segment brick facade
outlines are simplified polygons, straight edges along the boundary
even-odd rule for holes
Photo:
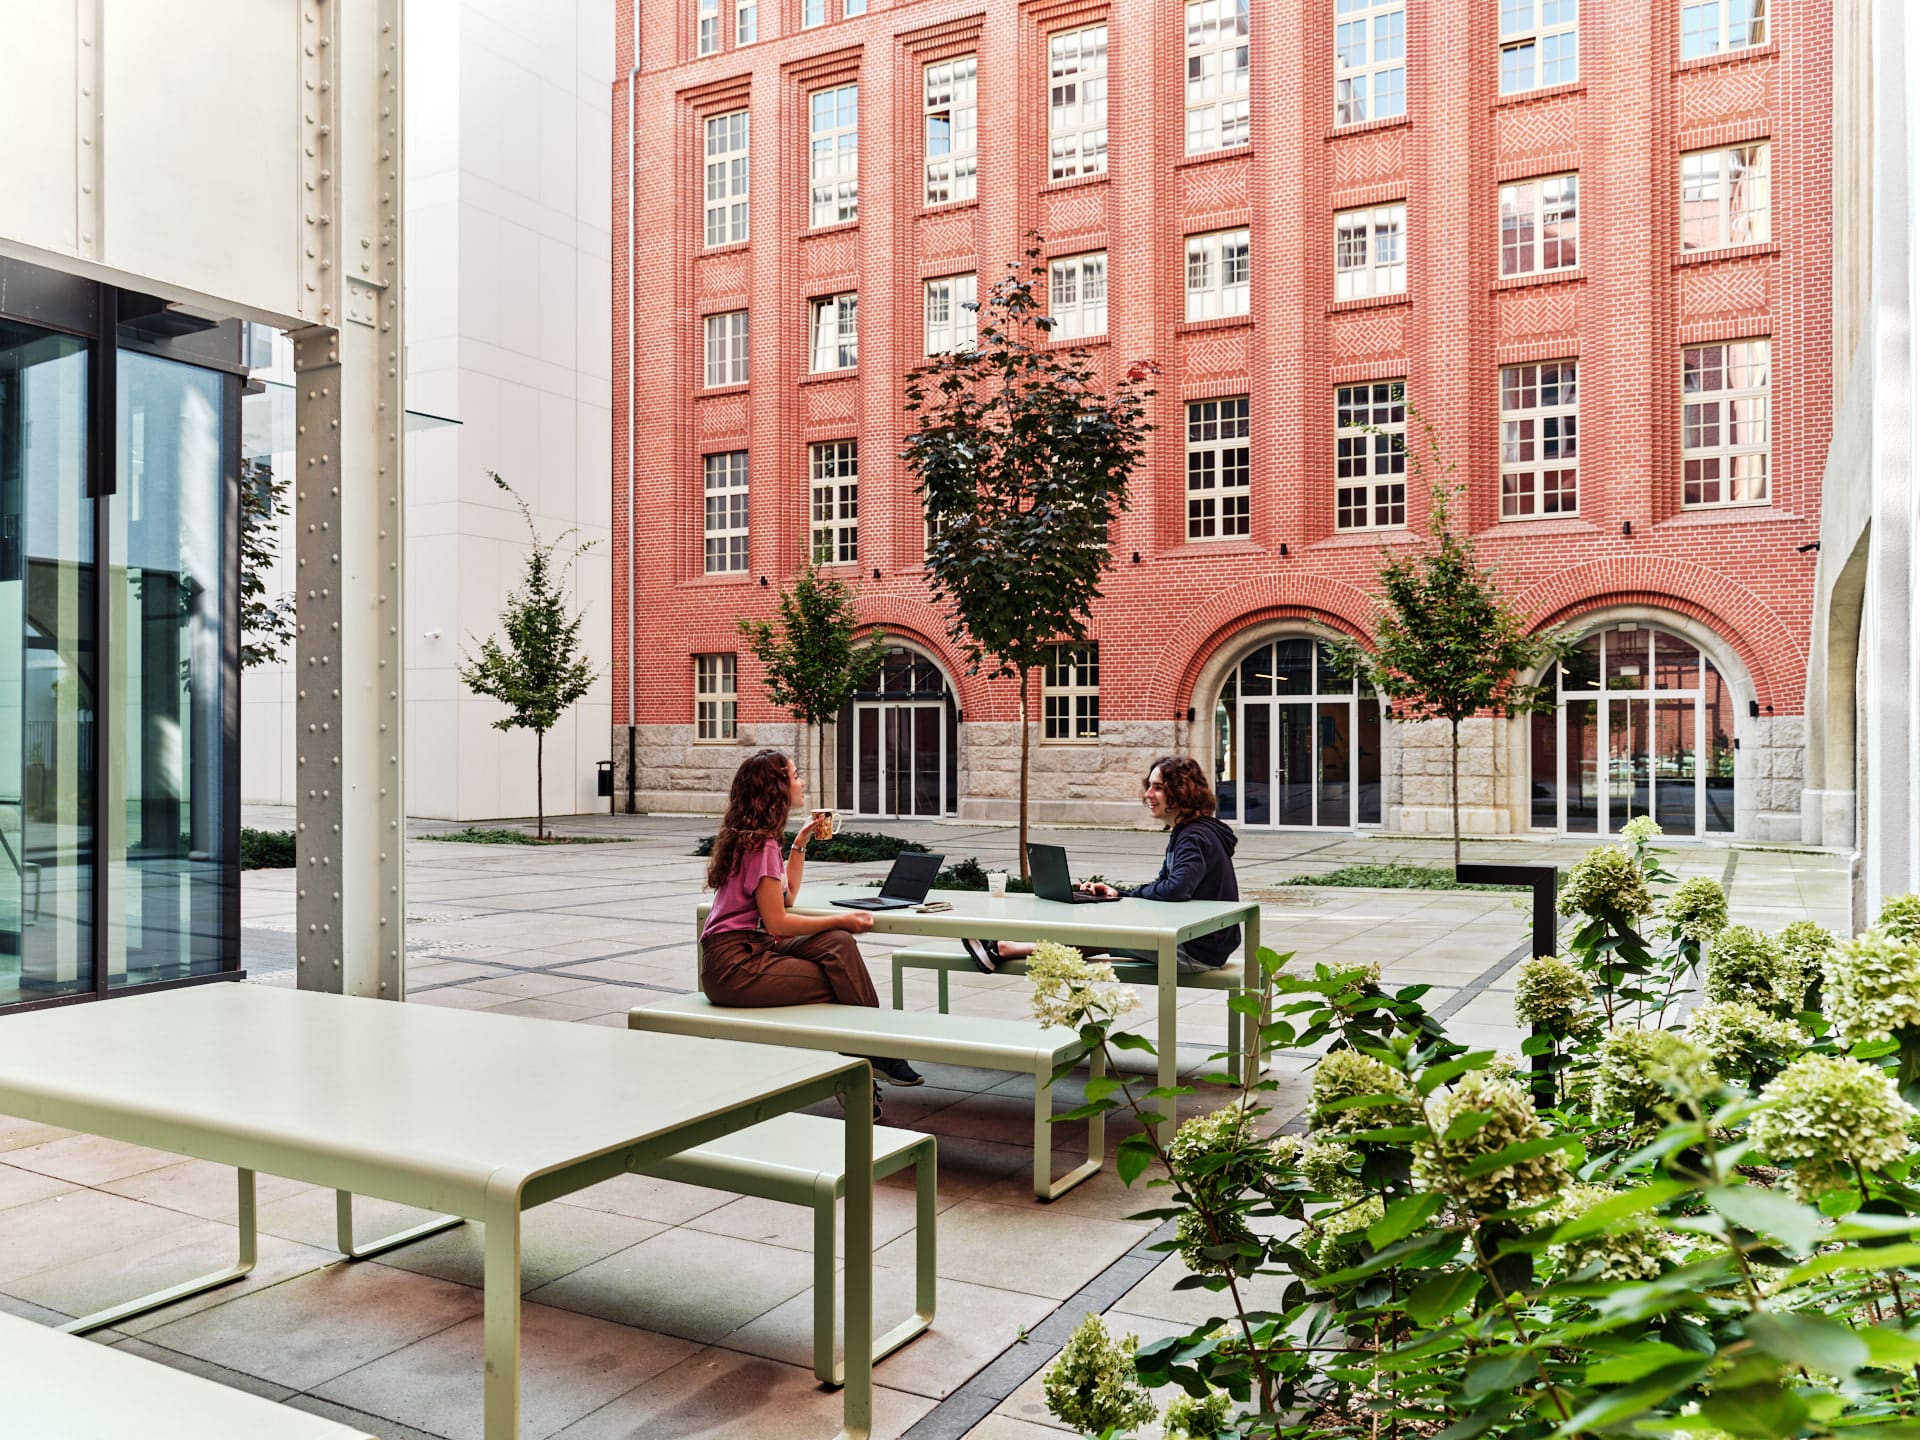
[[[870,13],[802,29],[800,0],[761,0],[757,44],[735,46],[733,4],[720,6],[721,51],[696,58],[698,0],[641,0],[640,69],[614,102],[614,747],[624,796],[628,723],[638,727],[636,788],[642,807],[712,809],[747,744],[793,740],[735,634],[736,615],[763,616],[802,558],[808,514],[808,443],[855,437],[860,456],[858,591],[860,614],[938,659],[958,693],[962,814],[1008,814],[1002,752],[1015,743],[1016,688],[963,673],[920,573],[922,513],[900,463],[903,377],[921,358],[923,280],[973,270],[986,290],[1036,229],[1049,255],[1107,252],[1108,334],[1092,346],[1107,368],[1148,357],[1162,365],[1153,447],[1114,535],[1116,563],[1095,616],[1103,745],[1037,766],[1040,815],[1129,818],[1134,766],[1150,750],[1209,746],[1204,723],[1225,664],[1259,633],[1362,630],[1380,547],[1407,533],[1336,529],[1334,388],[1358,380],[1400,378],[1464,480],[1482,552],[1536,622],[1584,627],[1602,614],[1667,623],[1708,638],[1738,701],[1740,834],[1798,838],[1800,721],[1815,557],[1795,550],[1818,536],[1820,475],[1832,428],[1831,42],[1824,6],[1787,9],[1763,46],[1682,61],[1676,0],[1583,6],[1578,82],[1502,96],[1498,0],[1407,0],[1405,117],[1334,126],[1334,0],[1251,9],[1251,143],[1198,157],[1185,154],[1184,12],[1179,0],[871,1]],[[1761,506],[1689,511],[1681,506],[1681,347],[1758,338],[1772,342],[1770,500]],[[1578,516],[1501,520],[1500,367],[1571,358],[1580,366]],[[1242,394],[1251,398],[1251,534],[1227,542],[1186,539],[1185,403]],[[1681,154],[1758,140],[1771,144],[1771,240],[1682,256],[1679,219]],[[1047,35],[1103,20],[1108,27],[1108,172],[1048,183]],[[967,53],[978,55],[978,200],[931,209],[922,205],[921,67]],[[1499,279],[1501,184],[1577,171],[1581,263],[1571,272]],[[859,82],[859,220],[809,229],[807,93],[851,80]],[[1334,213],[1402,201],[1406,205],[1404,295],[1334,300]],[[750,113],[751,240],[703,248],[702,119],[742,108]],[[1184,320],[1185,236],[1242,227],[1251,230],[1251,315],[1196,323]],[[737,448],[750,453],[750,569],[734,576],[703,574],[702,455]],[[1474,726],[1475,829],[1525,829],[1525,744],[1517,723]],[[739,744],[693,744],[693,653],[739,651]],[[809,376],[808,300],[849,289],[860,294],[858,370]],[[1427,743],[1388,725],[1387,824],[1426,829],[1445,780],[1398,761]],[[749,385],[703,391],[702,316],[742,308],[751,313]],[[1408,515],[1417,528],[1426,497],[1408,485]]]

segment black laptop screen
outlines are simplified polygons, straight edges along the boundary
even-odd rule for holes
[[[942,864],[944,856],[906,852],[897,857],[881,889],[882,898],[910,900],[917,903],[925,899]]]

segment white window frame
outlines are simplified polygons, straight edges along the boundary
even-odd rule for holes
[[[1251,532],[1250,435],[1250,397],[1232,396],[1189,401],[1186,406],[1186,539],[1197,542],[1248,538]]]
[[[1250,35],[1249,0],[1190,0],[1185,6],[1185,56],[1186,154],[1193,155],[1244,145],[1250,142]]]
[[[1572,270],[1580,267],[1579,239],[1578,173],[1572,172],[1506,183],[1499,187],[1500,245],[1500,276],[1506,278]]]
[[[1105,173],[1108,167],[1107,97],[1108,55],[1108,26],[1103,24],[1054,33],[1048,37],[1049,75],[1048,125],[1051,181]]]
[[[1578,413],[1578,360],[1566,359],[1505,366],[1500,371],[1501,400],[1500,463],[1502,520],[1526,520],[1577,515],[1579,511]]]
[[[810,309],[810,373],[818,374],[852,370],[858,366],[858,292],[846,292],[813,300]]]
[[[695,654],[695,743],[725,743],[737,740],[737,657],[734,653]]]
[[[757,0],[736,0],[735,13],[736,31],[735,46],[746,46],[757,42]]]
[[[1402,201],[1389,204],[1336,212],[1334,246],[1336,301],[1406,293],[1407,285],[1406,202]]]
[[[703,561],[706,574],[745,573],[749,567],[749,490],[748,453],[745,449],[703,455]]]
[[[843,0],[843,18],[850,18],[865,14],[867,10],[867,0]]]
[[[1057,744],[1098,742],[1100,735],[1099,696],[1099,648],[1097,640],[1071,644],[1054,644],[1042,668],[1042,742]]]
[[[971,54],[923,67],[924,206],[929,207],[973,201],[977,194],[978,139],[977,120],[977,55]]]
[[[1335,486],[1336,530],[1398,529],[1406,525],[1406,382],[1403,377],[1352,383],[1335,388]]]
[[[858,217],[859,82],[853,81],[808,93],[809,136],[810,229],[854,222]],[[830,101],[832,112],[822,119],[821,101]]]
[[[1766,45],[1771,37],[1768,0],[1682,0],[1680,21],[1680,55],[1683,60],[1719,55]]]
[[[1682,354],[1682,505],[1690,510],[1770,503],[1770,415],[1771,341],[1761,337],[1685,347]],[[1747,413],[1736,420],[1733,413],[1744,404]],[[1735,468],[1745,468],[1743,476],[1728,473]],[[1722,383],[1709,383],[1716,374]]]
[[[1579,0],[1499,0],[1500,61],[1499,92],[1503,97],[1579,81]]]
[[[1335,126],[1344,126],[1406,115],[1406,29],[1405,0],[1336,0],[1334,19]]]
[[[705,347],[704,389],[749,383],[749,311],[742,310],[710,314],[704,317]]]
[[[1242,228],[1189,235],[1186,240],[1185,317],[1188,322],[1250,315],[1250,229]]]
[[[705,192],[705,247],[709,249],[746,242],[750,236],[750,113],[744,109],[706,117],[704,174]]]
[[[972,272],[929,279],[924,283],[924,354],[931,356],[972,349],[977,341],[977,307],[977,291],[977,275]]]
[[[802,0],[802,12],[801,21],[803,28],[812,28],[825,23],[826,17],[825,0]]]
[[[1771,145],[1769,140],[1754,140],[1731,146],[1682,154],[1680,168],[1681,252],[1695,253],[1771,241]]]
[[[1107,332],[1108,316],[1107,276],[1107,251],[1101,251],[1054,258],[1049,262],[1049,315],[1055,322],[1049,333],[1050,340],[1082,340],[1104,336]]]
[[[717,53],[721,48],[720,15],[720,0],[696,0],[697,12],[697,55],[702,57]]]
[[[809,447],[810,505],[810,548],[814,565],[822,566],[858,563],[858,442],[855,438],[815,443]]]

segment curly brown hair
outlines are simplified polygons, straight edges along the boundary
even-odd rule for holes
[[[792,763],[783,752],[770,749],[756,752],[743,761],[732,780],[727,808],[715,840],[706,877],[707,888],[718,890],[738,866],[742,857],[759,849],[768,839],[781,840],[789,816]]]
[[[1155,770],[1160,771],[1168,808],[1174,812],[1176,822],[1215,815],[1217,800],[1201,765],[1191,757],[1167,755],[1155,760],[1141,782],[1143,794]]]

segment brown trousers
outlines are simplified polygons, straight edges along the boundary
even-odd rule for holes
[[[812,1003],[834,1003],[877,1007],[880,1001],[852,933],[838,929],[779,939],[762,930],[725,932],[704,940],[703,988],[707,996],[720,1006],[765,1007]]]

